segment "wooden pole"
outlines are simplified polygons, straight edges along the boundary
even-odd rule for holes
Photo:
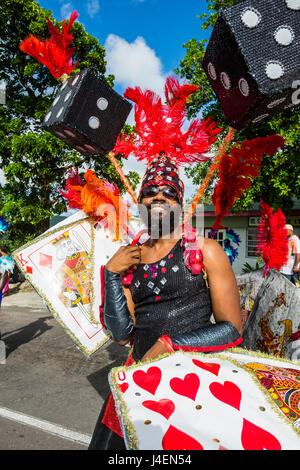
[[[113,152],[112,151],[108,153],[108,157],[118,173],[127,190],[131,196],[135,204],[138,205],[138,200],[136,195],[130,183],[124,173],[118,162],[115,157]]]
[[[203,181],[197,193],[189,207],[186,215],[184,219],[184,224],[188,223],[190,218],[194,212],[199,201],[207,187],[219,165],[225,152],[226,152],[230,143],[234,137],[235,133],[237,132],[235,128],[230,127],[226,136],[211,166],[208,171],[206,176]]]

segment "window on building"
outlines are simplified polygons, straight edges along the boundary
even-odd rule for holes
[[[214,238],[214,240],[216,240],[223,248],[223,243],[226,237],[226,230],[224,229],[219,229]],[[205,231],[205,238],[209,238],[210,233],[211,229],[212,228],[206,228]]]
[[[256,228],[248,228],[247,233],[247,247],[246,256],[249,257],[256,257],[257,247],[256,249],[257,241],[257,232]]]

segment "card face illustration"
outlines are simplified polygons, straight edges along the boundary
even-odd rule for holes
[[[43,299],[51,312],[83,352],[88,356],[108,341],[109,337],[100,320],[100,307],[103,301],[103,268],[108,260],[120,247],[122,243],[112,241],[109,231],[87,217],[83,212],[79,211],[45,233],[29,244],[21,248],[13,254],[16,261],[28,280]]]
[[[109,380],[127,449],[152,450],[283,450],[300,449],[300,438],[293,421],[287,419],[270,397],[253,372],[255,362],[259,370],[262,366],[255,356],[250,356],[245,363],[224,355],[189,353],[179,351],[152,362],[135,364],[129,367],[114,368],[110,373]],[[300,367],[295,366],[293,373],[295,380],[294,386],[299,385]],[[284,370],[279,360],[277,366]]]

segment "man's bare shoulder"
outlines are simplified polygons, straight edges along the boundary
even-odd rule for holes
[[[198,237],[197,240],[198,247],[200,248],[203,253],[203,255],[210,256],[216,256],[220,254],[220,253],[224,253],[224,251],[219,243],[212,239],[203,237]]]

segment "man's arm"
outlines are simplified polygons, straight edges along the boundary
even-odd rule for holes
[[[116,342],[123,345],[129,341],[132,335],[134,327],[134,308],[130,293],[123,288],[121,273],[127,270],[130,266],[139,264],[140,260],[140,251],[139,247],[133,246],[121,246],[104,268],[104,291],[103,320],[104,324]]]

